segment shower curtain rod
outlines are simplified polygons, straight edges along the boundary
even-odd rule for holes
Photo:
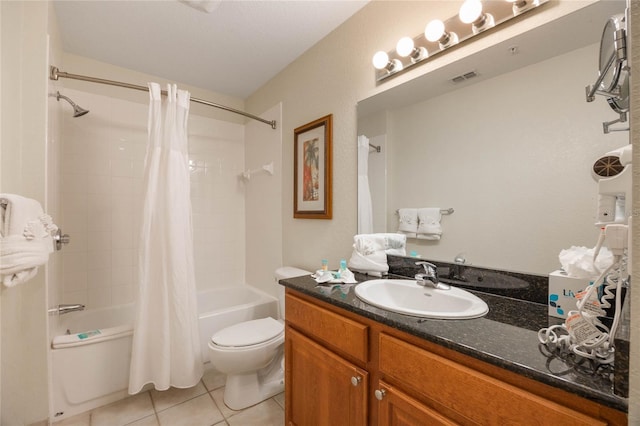
[[[149,91],[148,87],[110,80],[74,74],[61,71],[56,66],[50,66],[50,79],[56,81],[60,78],[67,78],[121,87],[142,91]],[[189,99],[193,102],[221,109],[253,119],[270,125],[272,129],[276,129],[276,121],[274,120],[270,121],[249,113],[226,106],[208,101],[192,97]],[[167,94],[166,90],[162,90],[163,95]]]

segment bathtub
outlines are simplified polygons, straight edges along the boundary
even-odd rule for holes
[[[58,329],[51,343],[52,389],[52,407],[50,417],[54,422],[127,397],[134,316],[133,304],[105,308],[74,312],[60,316]],[[249,286],[238,286],[199,292],[198,298],[199,325],[203,360],[208,368],[208,342],[213,334],[221,329],[239,322],[271,316],[278,318],[278,299]]]

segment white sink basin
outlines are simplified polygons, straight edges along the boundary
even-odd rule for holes
[[[437,319],[467,319],[481,317],[489,311],[487,304],[482,300],[469,292],[455,287],[445,290],[418,285],[415,280],[392,279],[379,279],[362,282],[355,287],[355,293],[358,298],[370,304],[380,308],[407,315]]]

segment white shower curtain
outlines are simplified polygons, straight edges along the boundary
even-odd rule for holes
[[[368,173],[369,151],[369,139],[361,134],[358,138],[358,224],[358,234],[364,234],[373,233],[373,219],[372,204],[369,183]]]
[[[176,85],[168,85],[168,95],[163,103],[160,86],[156,83],[149,83],[150,100],[148,126],[148,143],[145,161],[145,191],[139,254],[139,291],[133,341],[129,388],[130,395],[139,392],[145,384],[153,383],[156,389],[164,390],[170,387],[185,388],[195,386],[202,376],[203,366],[200,349],[194,265],[188,157],[187,126],[190,97],[189,92],[176,89]]]

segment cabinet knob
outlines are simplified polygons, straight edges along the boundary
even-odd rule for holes
[[[377,389],[379,390],[375,390],[374,394],[376,398],[376,399],[381,400],[385,397],[386,393],[386,391],[382,389]]]
[[[357,386],[361,383],[362,379],[360,376],[352,376],[351,378],[351,382],[353,386]]]

